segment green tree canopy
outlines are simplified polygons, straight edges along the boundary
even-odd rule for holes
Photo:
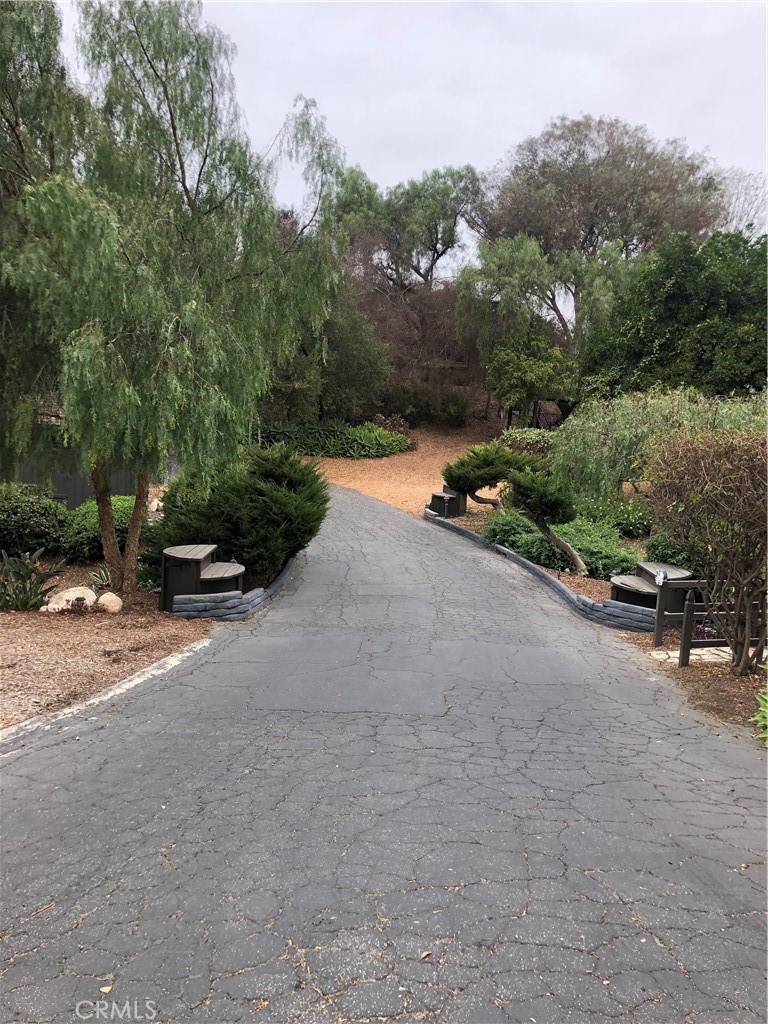
[[[704,155],[689,152],[681,140],[657,143],[642,126],[632,126],[618,119],[586,116],[574,119],[563,116],[552,121],[539,136],[528,138],[514,149],[509,160],[492,175],[483,209],[477,216],[483,233],[490,238],[513,238],[521,232],[539,241],[545,254],[578,252],[586,256],[596,255],[606,243],[618,243],[625,256],[648,249],[674,231],[685,230],[700,238],[713,229],[721,213],[723,184]]]
[[[589,338],[583,365],[585,374],[598,375],[615,391],[641,390],[657,383],[670,387],[692,385],[710,396],[761,388],[765,380],[766,304],[766,236],[753,241],[740,232],[716,233],[700,244],[688,234],[675,234],[638,263],[621,290],[612,313]]]

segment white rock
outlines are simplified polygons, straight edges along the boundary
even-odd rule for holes
[[[122,600],[118,596],[111,592],[105,592],[97,599],[96,606],[98,610],[107,612],[111,614],[116,614],[121,611],[123,604]]]
[[[96,602],[96,595],[93,590],[87,587],[72,587],[51,596],[47,604],[41,607],[40,611],[52,613],[63,611],[71,607],[78,599],[82,599],[87,609],[91,609]]]
[[[81,598],[85,604],[86,608],[92,608],[96,601],[96,596],[89,587],[70,587],[70,590],[62,590],[59,594],[54,594],[49,598],[47,603],[42,606],[41,611],[65,611]]]

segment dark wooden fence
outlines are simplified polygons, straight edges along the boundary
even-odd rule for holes
[[[29,463],[22,465],[14,478],[17,482],[38,485],[52,489],[53,496],[66,504],[69,509],[73,509],[87,500],[94,497],[94,493],[89,476],[83,472],[81,464],[77,464],[71,472],[38,471]],[[136,487],[136,475],[126,471],[110,476],[110,487],[113,494],[134,495]]]

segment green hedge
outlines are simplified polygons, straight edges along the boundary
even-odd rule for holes
[[[142,556],[142,583],[158,579],[162,549],[169,546],[194,543],[218,544],[217,559],[234,560],[245,566],[247,588],[265,574],[277,574],[289,558],[305,547],[317,533],[326,514],[328,503],[328,485],[313,464],[304,464],[293,451],[280,444],[268,449],[249,448],[235,464],[220,467],[206,488],[196,475],[183,476],[172,483],[163,498],[164,516],[146,532],[147,549]]]
[[[553,431],[537,428],[510,428],[503,431],[500,437],[500,442],[506,447],[514,451],[529,452],[545,459],[549,454],[552,446],[554,435]]]
[[[351,426],[341,421],[331,421],[323,424],[305,425],[276,424],[261,429],[262,448],[282,442],[300,455],[354,458],[379,458],[406,451],[411,447],[409,439],[402,434],[392,433],[372,423],[365,423],[359,426]]]
[[[69,520],[63,537],[62,550],[67,557],[75,561],[88,562],[100,561],[103,557],[103,551],[100,533],[97,506],[95,499],[89,499],[69,514]],[[130,519],[135,503],[134,496],[114,495],[111,499],[113,513],[119,547],[123,550],[127,536]]]
[[[597,579],[607,579],[614,570],[622,573],[633,572],[638,560],[637,556],[622,545],[618,532],[605,524],[594,524],[578,516],[572,522],[555,527],[552,531],[573,546],[579,553],[586,565],[590,576]],[[515,511],[511,510],[492,513],[488,515],[483,533],[484,538],[491,542],[506,547],[532,562],[547,568],[563,570],[573,570],[573,564],[566,554],[549,543],[530,521]]]
[[[42,548],[49,554],[61,553],[63,537],[70,517],[66,506],[43,493],[37,486],[13,483],[0,484],[0,548],[13,556],[36,551]]]

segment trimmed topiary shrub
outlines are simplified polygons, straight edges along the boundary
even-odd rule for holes
[[[513,452],[497,441],[473,446],[452,463],[446,464],[443,468],[443,478],[449,489],[468,495],[477,503],[499,506],[499,499],[479,497],[476,492],[482,489],[495,487],[507,479],[509,474],[514,470],[539,468],[541,464],[537,457],[528,453]]]
[[[70,559],[83,562],[98,562],[104,557],[100,533],[97,507],[95,499],[89,499],[69,514],[69,519],[62,543],[62,551]],[[134,496],[113,495],[111,501],[118,543],[122,552],[125,545],[129,524],[135,501]]]
[[[168,546],[195,543],[218,544],[218,560],[234,560],[246,567],[246,588],[266,575],[276,575],[290,558],[304,548],[317,533],[326,514],[329,498],[327,484],[313,463],[306,464],[285,445],[277,445],[269,449],[246,448],[236,463],[219,468],[207,487],[197,475],[182,476],[171,484],[163,499],[164,517],[146,532],[147,549],[142,556],[145,581],[148,575],[158,578],[162,549]]]
[[[608,579],[612,572],[626,573],[634,571],[638,557],[624,547],[617,532],[604,524],[595,524],[578,517],[573,522],[554,527],[553,532],[577,551],[584,562],[591,577],[598,579]],[[564,571],[572,571],[575,566],[567,554],[548,542],[537,528],[525,517],[515,510],[490,513],[482,534],[489,542],[506,547],[532,562],[544,567]]]
[[[0,484],[0,548],[12,555],[43,549],[50,554],[60,553],[62,547],[62,541],[70,517],[66,506],[46,495],[37,486],[13,483]]]
[[[370,422],[354,427],[341,421],[331,421],[326,423],[309,425],[276,424],[261,429],[261,443],[265,448],[278,443],[285,444],[301,455],[332,457],[363,458],[380,458],[406,451],[411,447],[410,440],[402,434],[390,432]]]

